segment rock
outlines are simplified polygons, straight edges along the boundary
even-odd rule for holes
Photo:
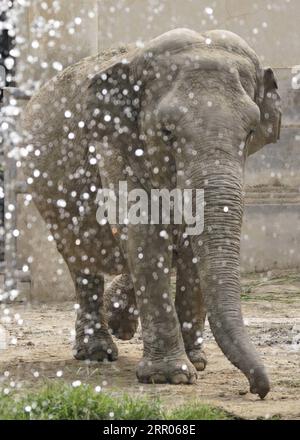
[[[239,389],[238,394],[242,396],[243,395],[245,395],[249,392],[246,390],[240,390]]]
[[[34,346],[34,343],[30,341],[29,342],[28,341],[26,345],[29,346]]]
[[[6,329],[2,326],[0,324],[0,350],[3,350],[7,349],[7,345],[8,333]]]

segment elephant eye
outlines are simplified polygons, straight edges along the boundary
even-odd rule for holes
[[[163,138],[164,142],[171,143],[174,139],[173,132],[166,128],[164,128],[161,130],[162,136],[162,140]]]

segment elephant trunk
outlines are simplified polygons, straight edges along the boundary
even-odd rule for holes
[[[190,181],[193,188],[203,188],[205,201],[204,216],[204,230],[202,234],[191,236],[191,243],[194,255],[197,257],[199,274],[210,326],[216,341],[221,349],[229,360],[246,375],[250,384],[250,391],[264,398],[270,390],[268,378],[263,364],[250,341],[245,329],[242,317],[240,295],[241,290],[240,281],[240,240],[243,209],[243,161],[240,155],[236,160],[227,152],[221,152],[214,147],[213,152],[218,151],[218,159],[208,157],[216,154],[212,152],[198,165],[190,165]]]

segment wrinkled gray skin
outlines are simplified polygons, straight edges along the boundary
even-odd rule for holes
[[[104,307],[108,321],[108,325],[114,335],[118,338],[124,340],[130,340],[134,335],[138,326],[138,312],[133,284],[129,274],[122,274],[116,276],[110,284],[106,287],[104,298]]]
[[[135,295],[143,332],[144,354],[137,368],[138,379],[143,382],[193,383],[196,377],[196,368],[203,369],[206,362],[201,350],[201,338],[206,311],[214,337],[227,358],[247,376],[251,392],[263,397],[269,392],[269,381],[262,362],[248,338],[243,323],[240,301],[240,239],[243,208],[243,176],[246,157],[268,143],[277,142],[280,124],[279,95],[272,70],[262,68],[257,56],[241,38],[227,31],[212,31],[202,34],[186,29],[178,29],[167,33],[151,41],[143,48],[87,58],[68,68],[44,86],[30,102],[24,114],[24,126],[29,146],[25,166],[26,176],[34,176],[34,170],[38,170],[31,185],[36,205],[47,223],[72,274],[80,307],[77,317],[75,355],[77,359],[117,359],[117,349],[110,335],[103,306],[103,274],[124,274],[113,283],[128,279],[128,286],[118,292],[133,299]],[[149,192],[151,188],[203,188],[205,192],[204,232],[199,236],[183,237],[184,227],[160,225],[101,226],[97,223],[95,197],[97,187],[118,187],[119,180],[127,180],[129,190],[142,187]],[[177,266],[177,287],[175,306],[170,293],[170,272],[173,265]],[[144,150],[143,156],[137,157],[134,152],[138,147]],[[65,117],[65,110],[71,111],[72,118]],[[160,236],[161,229],[167,230],[168,235]],[[111,117],[110,122],[103,119],[108,113]]]

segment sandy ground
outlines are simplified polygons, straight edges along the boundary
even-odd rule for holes
[[[206,371],[200,372],[196,385],[142,385],[137,382],[135,375],[135,367],[142,353],[142,345],[139,333],[129,342],[118,341],[119,359],[115,363],[89,364],[72,360],[72,341],[74,337],[74,309],[71,303],[35,305],[18,304],[2,305],[0,311],[1,325],[8,330],[8,348],[0,351],[0,388],[18,388],[22,390],[39,386],[49,379],[55,379],[71,383],[76,380],[96,386],[100,385],[104,390],[116,393],[147,394],[160,397],[163,403],[169,407],[197,399],[203,402],[214,404],[244,418],[267,418],[277,416],[285,419],[300,418],[300,276],[296,273],[284,273],[248,276],[243,278],[243,308],[245,321],[252,340],[258,349],[267,366],[272,383],[272,391],[263,402],[248,392],[248,385],[243,375],[228,362],[217,346],[208,328],[205,337],[208,365]]]

